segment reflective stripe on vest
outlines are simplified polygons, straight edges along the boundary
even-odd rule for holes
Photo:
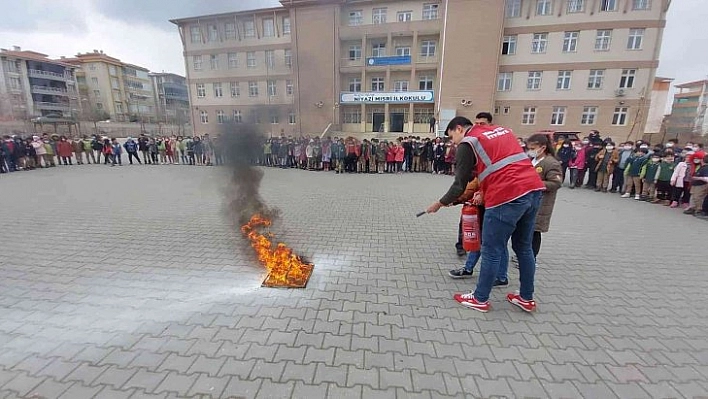
[[[502,159],[493,164],[491,159],[477,138],[473,137],[464,137],[462,142],[466,142],[472,146],[478,157],[483,163],[485,165],[485,169],[477,176],[480,182],[480,183],[489,175],[511,164],[528,159],[528,156],[524,153],[513,154]]]

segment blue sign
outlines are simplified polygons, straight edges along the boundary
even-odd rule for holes
[[[399,65],[406,65],[411,64],[411,56],[410,55],[406,56],[400,56],[378,57],[369,57],[367,60],[367,66],[376,66]]]

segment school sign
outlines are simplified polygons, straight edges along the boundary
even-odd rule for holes
[[[342,92],[340,98],[340,104],[399,104],[422,103],[434,103],[434,92],[432,91],[419,91],[397,92]]]

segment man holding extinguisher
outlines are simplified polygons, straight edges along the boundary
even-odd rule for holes
[[[512,240],[512,247],[519,261],[520,289],[519,294],[509,293],[506,300],[528,312],[534,311],[536,307],[533,297],[534,287],[535,263],[532,247],[532,236],[542,191],[545,187],[524,151],[510,129],[492,124],[492,115],[486,111],[476,115],[475,123],[464,117],[454,117],[447,126],[446,133],[458,147],[456,157],[457,167],[454,182],[446,194],[438,201],[429,206],[425,212],[436,213],[441,207],[451,205],[463,194],[468,183],[476,176],[479,180],[485,208],[481,247],[482,257],[481,268],[475,291],[468,294],[455,294],[454,299],[462,305],[486,313],[490,308],[489,297],[506,251],[508,240]]]

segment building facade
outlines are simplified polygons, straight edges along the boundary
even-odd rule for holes
[[[158,112],[158,121],[169,124],[179,125],[183,125],[190,122],[189,109],[189,98],[188,89],[185,77],[176,74],[175,73],[150,73],[154,90],[154,100],[156,104]]]
[[[0,119],[7,120],[26,120],[37,117],[48,116],[63,118],[70,118],[80,111],[76,83],[75,66],[61,61],[49,59],[47,55],[14,47],[13,50],[0,49]]]
[[[181,35],[196,131],[210,132],[218,129],[218,123],[229,120],[259,122],[273,134],[313,134],[328,130],[356,134],[373,132],[392,133],[428,133],[431,117],[437,118],[439,130],[455,115],[472,116],[479,111],[493,110],[499,123],[508,125],[524,136],[539,130],[587,131],[595,128],[613,137],[640,135],[644,132],[669,0],[282,0],[282,7],[174,20]]]
[[[673,78],[655,77],[653,88],[651,95],[651,103],[648,113],[647,120],[644,132],[644,138],[652,143],[656,141],[656,138],[661,138],[665,131],[664,121],[668,113],[667,109],[670,91]]]
[[[674,95],[671,112],[665,122],[668,138],[685,138],[681,141],[686,141],[706,135],[708,132],[708,120],[706,117],[706,109],[708,106],[708,79],[675,85],[677,91]]]

